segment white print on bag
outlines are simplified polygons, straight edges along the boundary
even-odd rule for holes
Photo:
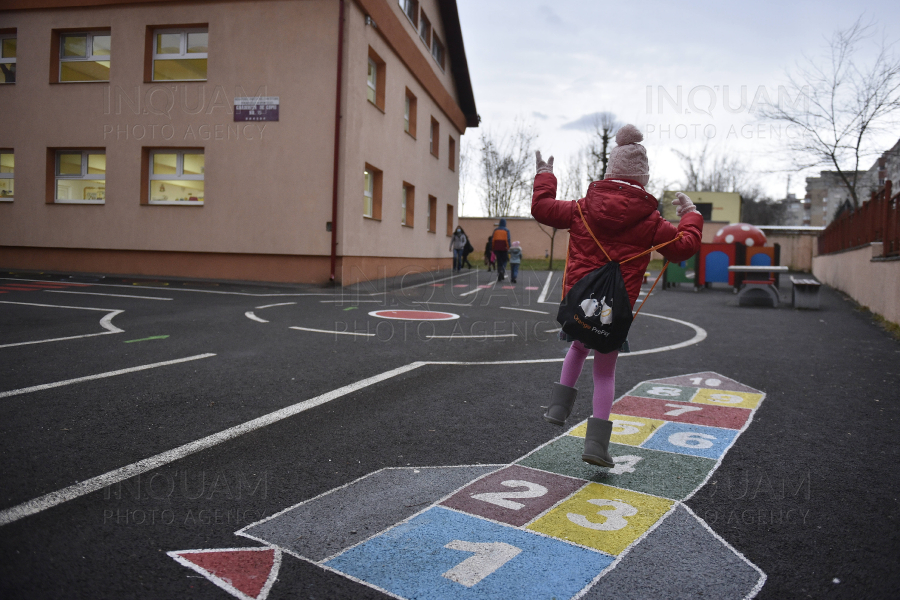
[[[610,324],[612,321],[612,307],[606,303],[605,295],[599,302],[593,298],[586,299],[580,305],[587,319],[599,313],[601,318],[601,324],[606,325]]]

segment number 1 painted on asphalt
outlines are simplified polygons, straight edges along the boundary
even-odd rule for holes
[[[454,540],[443,546],[448,549],[474,553],[475,554],[441,575],[466,587],[471,588],[522,552],[520,548],[502,542],[484,543],[469,542],[460,540]]]

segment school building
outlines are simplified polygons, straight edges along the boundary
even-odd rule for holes
[[[5,0],[0,9],[0,250],[0,268],[244,280],[341,284],[451,266],[449,239],[457,221],[458,163],[461,136],[478,121],[455,0],[141,0]]]

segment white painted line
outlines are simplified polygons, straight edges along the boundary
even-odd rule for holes
[[[559,328],[557,328],[545,331],[545,333],[557,333],[561,331],[561,327]]]
[[[452,335],[442,336],[434,335],[426,336],[426,339],[468,339],[472,338],[477,339],[510,337],[517,337],[517,334],[513,333],[507,334],[493,334],[471,335]],[[461,363],[452,363],[455,364],[463,364]],[[440,363],[432,363],[436,365]]]
[[[109,313],[101,319],[99,324],[107,331],[102,333],[87,334],[75,336],[23,342],[0,345],[0,348],[4,348],[18,346],[68,340],[77,339],[112,333],[120,333],[124,331],[111,323],[112,318],[125,311],[96,308],[66,306],[4,301],[0,301],[0,303],[32,306],[84,310],[100,311]]]
[[[253,311],[247,311],[246,313],[245,311],[245,316],[250,319],[261,323],[268,323],[269,321],[260,318],[255,315]]]
[[[403,366],[342,387],[305,401],[300,402],[244,423],[134,463],[25,502],[13,507],[0,511],[0,527],[68,501],[102,489],[107,486],[146,472],[282,420],[380,382],[424,366],[425,362],[414,362]]]
[[[689,322],[673,318],[660,315],[642,312],[641,315],[667,320],[687,326],[695,331],[694,337],[684,342],[672,345],[626,353],[620,353],[618,357],[629,356],[634,356],[662,352],[682,348],[696,344],[706,339],[707,333],[704,329]]]
[[[82,292],[63,290],[43,290],[44,292],[51,293],[61,293],[85,295],[100,296],[123,298],[145,299],[154,300],[159,300],[170,301],[174,299],[170,298],[141,296],[118,294],[109,294],[94,292]]]
[[[216,356],[213,352],[189,357],[123,369],[46,384],[2,392],[0,392],[0,398],[40,391],[77,383],[105,378],[175,364]]]
[[[65,337],[15,343],[0,345],[0,349],[4,348],[43,343],[62,341],[105,335],[119,332],[105,331],[104,332]]]
[[[298,304],[295,302],[286,302],[282,303],[278,303],[255,307],[256,310],[280,306],[293,305]]]
[[[120,333],[125,331],[111,324],[111,320],[116,316],[124,311],[120,310],[116,310],[111,312],[101,319],[100,324],[103,328],[108,330],[111,333]]]
[[[419,301],[415,301],[411,304],[430,305],[439,305],[452,306],[471,307],[475,304],[471,303],[461,303],[439,302]]]
[[[373,337],[377,334],[371,333],[363,333],[343,331],[331,330],[327,330],[301,327],[295,326],[290,327],[290,329],[305,331],[338,335],[349,335],[371,337]]]
[[[41,307],[62,308],[72,309],[79,310],[88,310],[106,312],[110,312],[111,309],[107,308],[101,308],[79,307],[72,306],[52,305],[36,303],[15,302],[9,301],[0,301],[0,303],[7,304],[11,304],[33,306]],[[121,310],[116,312],[122,312]]]
[[[541,314],[546,314],[544,315],[551,314],[545,311],[513,307],[502,306],[498,308],[509,310],[513,310]]]
[[[178,291],[216,294],[225,295],[234,295],[254,297],[294,297],[317,296],[333,296],[334,294],[329,292],[321,293],[279,293],[257,294],[242,292],[234,292],[215,290],[205,290],[188,288],[168,287],[146,286],[140,286],[117,284],[92,283],[86,284],[79,283],[70,285],[87,285],[101,287],[105,287],[124,288],[133,290],[137,289],[158,290],[173,292]],[[5,278],[0,278],[0,280],[11,280],[30,281],[44,283],[68,283],[66,282],[52,282],[44,280]]]
[[[337,300],[320,300],[319,303],[330,303],[345,304],[352,305],[360,303],[382,303],[384,300],[357,300],[353,301],[344,299]]]
[[[493,289],[497,283],[495,282],[484,288],[482,287],[477,287],[472,290],[459,294],[460,297],[464,297],[473,294],[477,293],[483,289]]]
[[[550,286],[554,273],[552,270],[548,275],[542,290],[537,300],[538,303],[545,303],[546,298],[549,292]]]

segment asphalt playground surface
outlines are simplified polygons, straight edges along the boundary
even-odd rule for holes
[[[820,310],[797,311],[790,306],[790,282],[783,276],[779,308],[740,307],[730,288],[655,290],[630,331],[631,354],[618,359],[616,396],[652,396],[661,387],[703,395],[709,386],[752,400],[723,446],[686,454],[651,445],[659,436],[624,445],[633,466],[667,456],[650,481],[582,470],[575,427],[590,415],[591,363],[581,373],[579,400],[564,430],[540,418],[567,347],[555,335],[560,272],[522,272],[515,287],[484,272],[420,274],[343,289],[31,273],[0,274],[0,598],[419,598],[616,597],[896,598],[900,592],[900,450],[900,344],[841,294],[823,286]],[[632,535],[599,544],[563,533],[552,512],[603,486],[616,487],[605,508],[567,519],[604,534],[654,506],[658,514]],[[543,493],[547,502],[516,523],[503,516],[491,478],[528,489],[503,496],[523,516]],[[569,592],[533,587],[533,594],[512,593],[510,585],[535,573]],[[261,561],[210,553],[207,564],[182,550],[254,549]],[[633,428],[689,426],[628,416]],[[451,314],[445,321],[390,311],[437,311]],[[708,404],[674,404],[675,412],[711,410]],[[456,556],[440,567],[421,556]]]

